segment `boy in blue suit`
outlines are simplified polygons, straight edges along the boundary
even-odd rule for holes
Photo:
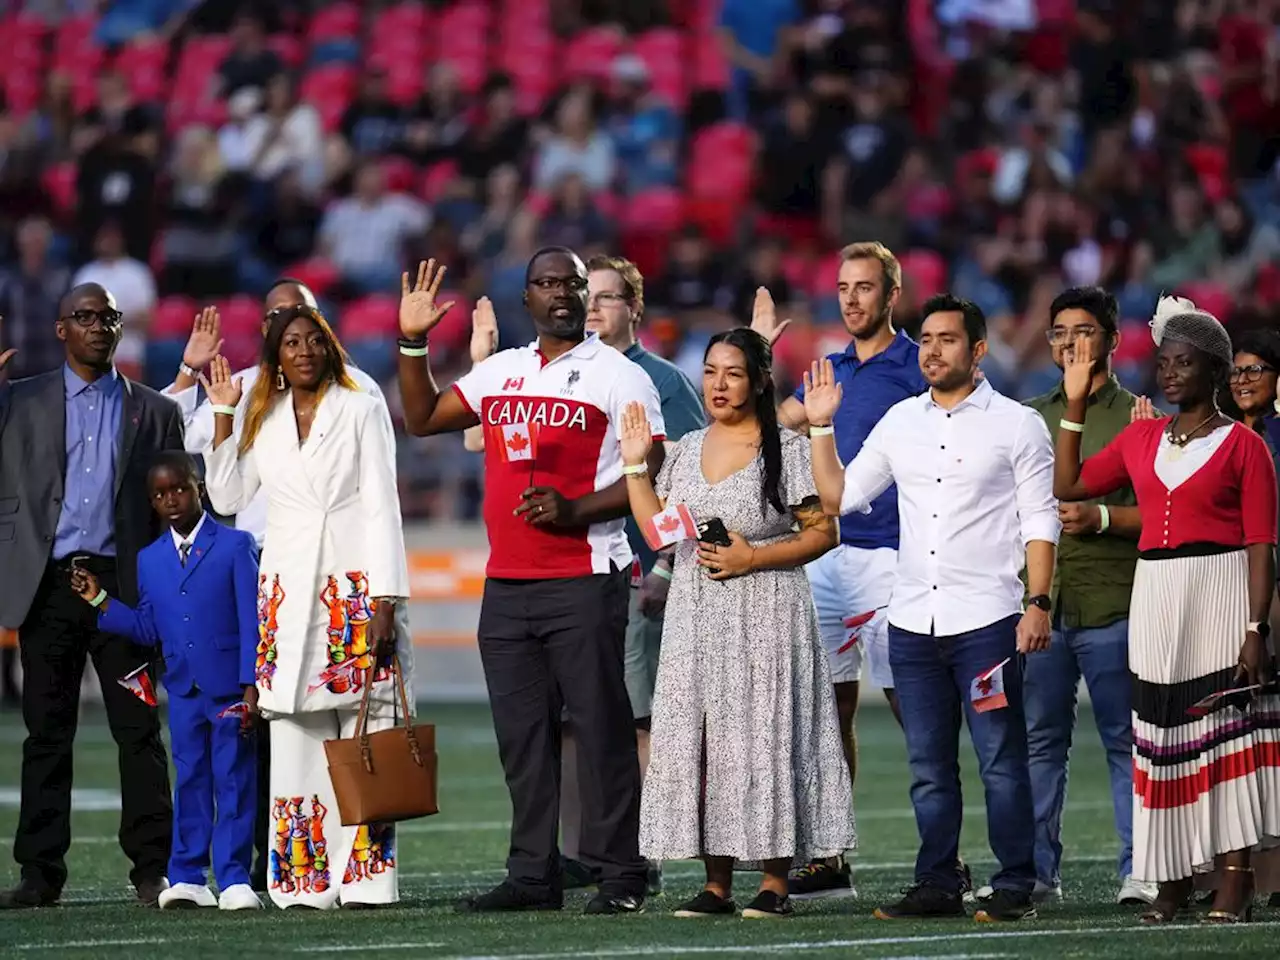
[[[195,461],[183,451],[165,451],[158,456],[147,477],[152,505],[169,529],[139,553],[137,560],[139,602],[136,610],[105,594],[94,574],[76,567],[71,580],[78,593],[99,610],[100,629],[127,636],[146,646],[161,646],[165,663],[163,682],[169,693],[169,728],[176,775],[172,850],[168,868],[170,887],[160,895],[160,908],[219,906],[223,910],[260,909],[261,903],[248,881],[254,837],[254,803],[257,771],[254,739],[249,735],[256,695],[254,671],[258,636],[257,597],[257,551],[252,535],[216,523],[203,509]],[[221,896],[216,898],[205,882],[212,840],[213,866]]]

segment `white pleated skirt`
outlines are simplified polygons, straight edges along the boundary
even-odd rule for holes
[[[1210,868],[1219,854],[1280,844],[1280,696],[1257,697],[1243,710],[1231,705],[1198,719],[1187,716],[1187,708],[1208,694],[1231,687],[1248,620],[1247,561],[1245,550],[1213,555],[1138,561],[1130,616],[1130,667],[1133,677],[1134,776],[1133,873],[1137,879],[1159,882],[1183,879]]]

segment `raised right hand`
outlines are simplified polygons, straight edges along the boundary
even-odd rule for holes
[[[208,306],[196,315],[192,330],[183,353],[183,363],[198,371],[203,370],[217,356],[223,345],[224,341],[220,334],[220,318],[217,308],[213,306]]]
[[[768,289],[762,286],[757,289],[753,306],[751,329],[762,336],[773,346],[791,322],[790,318],[779,323],[777,316],[776,306]]]
[[[833,364],[830,359],[825,358],[812,363],[811,370],[803,374],[805,418],[810,425],[827,426],[831,424],[842,400],[842,386],[836,381]]]
[[[453,301],[437,306],[436,298],[448,267],[442,264],[437,268],[435,259],[419,263],[416,280],[411,287],[409,272],[402,273],[402,297],[399,309],[399,323],[402,336],[408,339],[417,339],[425,336],[434,328],[453,305]]]
[[[623,462],[628,466],[635,466],[645,463],[653,444],[652,430],[642,403],[632,401],[624,409],[618,431]]]
[[[1092,344],[1089,338],[1080,337],[1075,339],[1074,343],[1063,355],[1064,368],[1063,388],[1068,400],[1086,400],[1089,394],[1094,371],[1094,361]]]
[[[1135,403],[1131,409],[1131,422],[1136,422],[1142,420],[1151,420],[1158,419],[1160,415],[1149,398],[1145,396],[1140,396],[1135,399]]]
[[[473,312],[472,320],[473,326],[470,344],[470,356],[473,365],[478,364],[496,352],[498,344],[498,330],[496,317],[492,303],[488,297],[481,297],[477,302]]]
[[[211,361],[209,376],[201,375],[200,381],[204,387],[210,401],[214,406],[236,406],[242,397],[242,378],[233,379],[229,363],[225,357],[218,355]]]

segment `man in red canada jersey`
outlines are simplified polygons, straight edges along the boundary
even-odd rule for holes
[[[633,556],[622,523],[628,507],[616,427],[628,402],[643,402],[658,440],[664,431],[657,389],[639,366],[585,331],[588,271],[573,250],[556,247],[538,251],[528,263],[524,301],[539,335],[534,344],[493,354],[442,394],[430,374],[426,337],[451,305],[435,303],[445,268],[423,263],[412,287],[406,273],[402,288],[399,378],[407,431],[419,436],[483,426],[487,481],[483,511],[491,548],[479,628],[479,644],[500,752],[514,810],[507,878],[496,888],[463,903],[471,911],[559,909],[564,901],[558,849],[561,704],[577,732],[583,813],[579,857],[595,874],[599,892],[585,908],[592,914],[630,913],[642,908],[647,867],[638,850],[639,774],[632,714],[624,679],[623,655],[628,603],[627,572]],[[662,445],[656,443],[647,468],[655,475],[661,465]]]

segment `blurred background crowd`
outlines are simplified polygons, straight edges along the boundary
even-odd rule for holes
[[[127,319],[119,366],[157,388],[171,381],[198,306],[218,302],[233,364],[252,364],[260,342],[261,294],[282,273],[310,283],[357,363],[383,382],[392,379],[399,271],[426,256],[447,262],[454,310],[432,345],[434,367],[459,374],[466,366],[471,304],[482,294],[494,299],[503,347],[533,338],[520,301],[527,257],[545,243],[630,256],[646,274],[644,341],[698,378],[708,337],[749,319],[755,288],[766,285],[793,325],[779,345],[777,378],[784,389],[814,354],[845,346],[835,291],[836,250],[850,241],[881,239],[901,257],[906,286],[896,319],[910,331],[922,300],[945,287],[980,304],[989,317],[993,344],[984,371],[1001,392],[1028,398],[1056,381],[1045,337],[1048,303],[1064,286],[1100,283],[1118,294],[1124,319],[1116,369],[1131,390],[1149,391],[1152,345],[1146,323],[1160,292],[1186,294],[1236,330],[1280,324],[1280,0],[279,0],[0,0],[0,348],[19,347],[11,375],[37,374],[62,360],[53,332],[58,299],[73,281],[96,279],[114,292]],[[407,517],[475,518],[480,461],[451,437],[400,442],[402,500]]]

